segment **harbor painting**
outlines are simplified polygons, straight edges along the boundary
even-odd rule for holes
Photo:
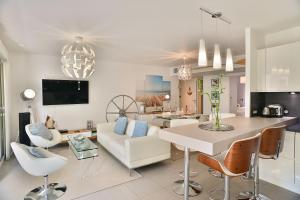
[[[145,80],[142,80],[137,83],[136,97],[136,101],[138,102],[142,102],[144,103],[146,107],[163,106],[163,101],[165,100],[165,96],[170,94],[171,86],[171,82],[169,81],[165,81],[163,80],[163,76],[157,75],[146,75]]]

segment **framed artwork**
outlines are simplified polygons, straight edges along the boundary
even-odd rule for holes
[[[136,92],[136,101],[144,103],[145,107],[163,106],[163,102],[167,99],[164,97],[168,96],[168,100],[170,100],[171,88],[171,83],[172,82],[163,80],[163,76],[157,75],[146,75],[145,79],[140,81],[137,85]]]
[[[219,79],[211,79],[211,87],[214,88],[220,87],[219,86]]]
[[[211,100],[214,101],[214,102],[219,100],[220,96],[219,91],[211,91]]]

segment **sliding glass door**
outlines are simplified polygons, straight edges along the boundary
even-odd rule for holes
[[[4,69],[3,64],[0,59],[0,160],[4,159],[5,153],[5,117],[4,96]]]

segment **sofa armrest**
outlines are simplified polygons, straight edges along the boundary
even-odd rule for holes
[[[112,132],[114,129],[116,122],[110,122],[108,123],[101,123],[97,124],[97,134],[101,134],[102,131],[102,133],[105,132]]]
[[[144,136],[146,137],[142,137],[130,138],[125,140],[125,150],[128,158],[130,162],[149,158],[170,153],[171,151],[171,147],[170,143],[160,139],[156,136]]]

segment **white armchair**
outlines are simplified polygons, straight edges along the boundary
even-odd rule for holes
[[[126,130],[126,135],[117,135],[114,131],[115,122],[107,123],[102,123],[97,125],[97,138],[98,142],[120,161],[127,167],[130,169],[132,169],[147,165],[164,160],[169,159],[171,154],[170,143],[164,141],[158,138],[158,134],[159,128],[154,126],[150,126],[147,133],[147,136],[143,137],[131,137],[135,126],[135,120],[130,120]]]
[[[64,166],[67,162],[66,158],[56,154],[50,152],[42,148],[38,149],[42,156],[43,157],[37,157],[31,154],[29,150],[32,148],[25,145],[16,143],[12,141],[11,146],[16,157],[22,168],[28,173],[34,176],[43,176],[45,180],[45,184],[44,185],[34,189],[26,195],[25,199],[56,199],[63,195],[67,189],[65,185],[61,184],[55,183],[48,184],[48,175],[58,170]]]
[[[50,129],[51,132],[53,136],[53,138],[52,140],[48,140],[42,137],[37,135],[33,135],[30,130],[30,128],[31,124],[29,124],[25,126],[25,130],[33,145],[44,148],[47,148],[52,147],[60,143],[62,140],[63,139],[62,136],[58,130],[54,129]]]

